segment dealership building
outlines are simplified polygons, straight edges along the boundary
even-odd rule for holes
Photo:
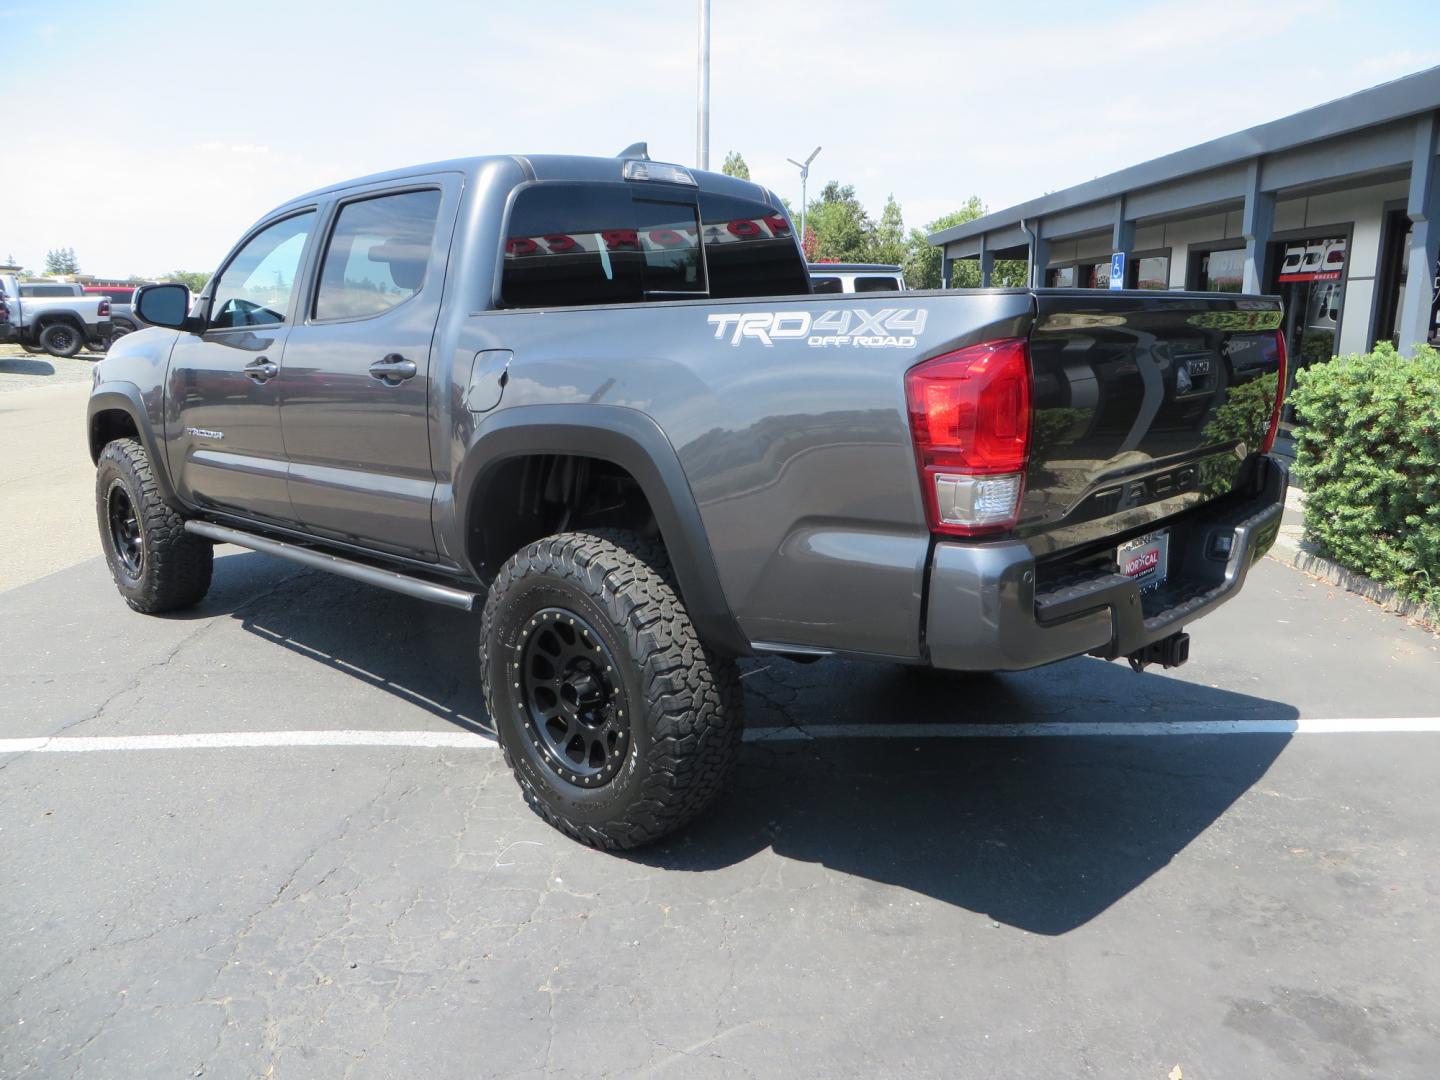
[[[1257,292],[1281,295],[1285,303],[1289,353],[1303,364],[1338,353],[1362,352],[1387,339],[1406,349],[1418,341],[1436,341],[1440,278],[1440,162],[1440,66],[1302,112],[1152,160],[930,235],[930,243],[943,248],[946,285],[958,260],[977,260],[983,285],[996,259],[1027,259],[1031,285]]]

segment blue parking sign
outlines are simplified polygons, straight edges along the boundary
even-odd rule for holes
[[[1125,285],[1125,262],[1126,256],[1124,252],[1114,252],[1111,259],[1109,289],[1114,290],[1123,289]]]

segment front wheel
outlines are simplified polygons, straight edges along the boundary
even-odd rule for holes
[[[184,519],[163,500],[144,446],[136,439],[119,439],[107,444],[97,464],[96,491],[97,518],[105,557],[118,590],[132,609],[151,615],[192,606],[204,597],[209,588],[213,566],[213,548],[209,542],[184,531]]]
[[[722,789],[737,755],[741,730],[739,681],[734,663],[703,648],[677,593],[667,579],[663,548],[628,533],[562,533],[536,542],[513,556],[501,569],[489,591],[482,626],[482,676],[488,709],[505,755],[530,806],[549,823],[574,838],[598,848],[627,849],[649,844],[697,817]]]

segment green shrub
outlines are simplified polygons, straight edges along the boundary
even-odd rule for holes
[[[1337,561],[1423,602],[1440,603],[1440,352],[1422,345],[1411,358],[1402,357],[1386,342],[1371,353],[1341,357],[1299,371],[1292,400],[1300,425],[1297,434],[1297,472],[1306,492],[1305,528],[1308,539]]]

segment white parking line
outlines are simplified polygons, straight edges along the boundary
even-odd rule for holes
[[[1048,722],[981,724],[825,724],[803,727],[747,729],[744,741],[762,743],[844,739],[1154,737],[1266,734],[1302,735],[1412,733],[1440,732],[1440,717],[1405,717],[1397,718],[1303,718],[1291,720],[1208,720],[1109,722]],[[498,748],[492,736],[456,731],[299,730],[295,731],[235,732],[160,735],[0,738],[0,754],[312,747],[353,747],[491,750]]]

